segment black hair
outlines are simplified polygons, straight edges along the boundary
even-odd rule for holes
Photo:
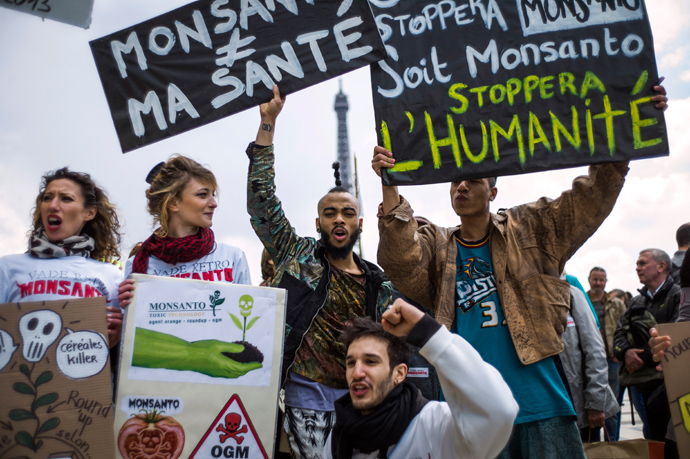
[[[335,184],[336,186],[328,190],[327,195],[322,196],[317,205],[317,214],[319,208],[322,201],[328,194],[335,193],[347,193],[353,196],[351,192],[347,188],[343,187],[340,178],[340,171],[339,173],[340,165],[340,161],[336,161],[332,163],[332,167],[334,170]]]
[[[347,349],[355,340],[367,337],[371,337],[386,343],[391,373],[399,364],[408,364],[412,351],[403,339],[385,331],[380,323],[374,322],[368,317],[360,317],[354,319],[350,325],[348,325],[338,339],[343,343]]]
[[[690,222],[682,225],[677,229],[676,236],[676,240],[679,247],[685,247],[690,245]]]
[[[341,187],[342,183],[340,177],[340,170],[339,172],[340,166],[340,161],[336,161],[332,163],[332,168],[334,169],[334,173],[335,183],[336,187]]]
[[[330,189],[328,193],[340,192],[351,193],[348,189],[342,186],[342,182],[340,178],[340,171],[339,173],[340,165],[340,161],[336,161],[332,163],[332,167],[334,171],[335,184],[336,186]]]

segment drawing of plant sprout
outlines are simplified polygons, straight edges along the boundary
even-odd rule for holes
[[[239,303],[240,313],[243,317],[243,324],[239,319],[239,318],[231,313],[229,313],[230,316],[235,325],[242,331],[242,344],[246,343],[245,342],[245,335],[248,330],[256,323],[260,316],[253,317],[247,324],[247,319],[251,314],[253,307],[254,299],[249,295],[241,295]]]
[[[54,429],[60,424],[60,419],[56,417],[51,418],[41,424],[37,412],[38,408],[49,405],[57,400],[59,396],[56,392],[48,393],[39,397],[38,392],[38,387],[52,380],[54,374],[50,371],[45,371],[38,376],[34,381],[31,377],[31,371],[26,364],[21,364],[19,368],[21,373],[27,377],[29,384],[22,382],[18,382],[13,385],[13,390],[20,394],[34,396],[29,409],[12,409],[9,413],[9,418],[14,421],[36,420],[36,428],[33,435],[26,431],[20,431],[15,436],[15,441],[20,445],[30,449],[36,452],[43,445],[43,441],[39,439],[39,435]]]
[[[214,295],[209,296],[210,300],[210,305],[212,309],[213,315],[215,318],[215,308],[220,305],[224,303],[225,299],[223,298],[219,298],[220,294],[220,291],[216,291],[215,290]]]

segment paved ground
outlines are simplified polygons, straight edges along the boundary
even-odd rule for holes
[[[637,439],[643,438],[642,427],[642,423],[640,417],[635,410],[635,425],[632,425],[631,418],[631,410],[629,401],[626,399],[622,408],[622,412],[620,434],[620,440]]]

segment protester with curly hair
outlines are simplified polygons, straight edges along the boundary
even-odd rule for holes
[[[110,262],[120,258],[118,246],[121,240],[120,225],[115,207],[103,189],[99,187],[87,173],[76,172],[64,167],[43,176],[34,211],[27,252],[23,254],[10,255],[0,258],[0,303],[54,300],[104,296],[107,303],[109,344],[111,348],[120,340],[122,316],[118,301],[118,285],[122,279],[122,272]]]

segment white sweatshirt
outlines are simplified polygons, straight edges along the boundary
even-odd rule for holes
[[[518,406],[509,388],[497,370],[483,360],[477,351],[463,338],[448,331],[445,327],[441,327],[419,351],[437,369],[446,402],[429,401],[412,421],[398,443],[388,449],[388,459],[447,459],[451,458],[474,459],[495,458],[502,450],[509,440],[518,411]],[[332,459],[330,434],[324,447],[323,459]],[[377,451],[368,455],[355,451],[353,459],[374,459],[379,455]]]

